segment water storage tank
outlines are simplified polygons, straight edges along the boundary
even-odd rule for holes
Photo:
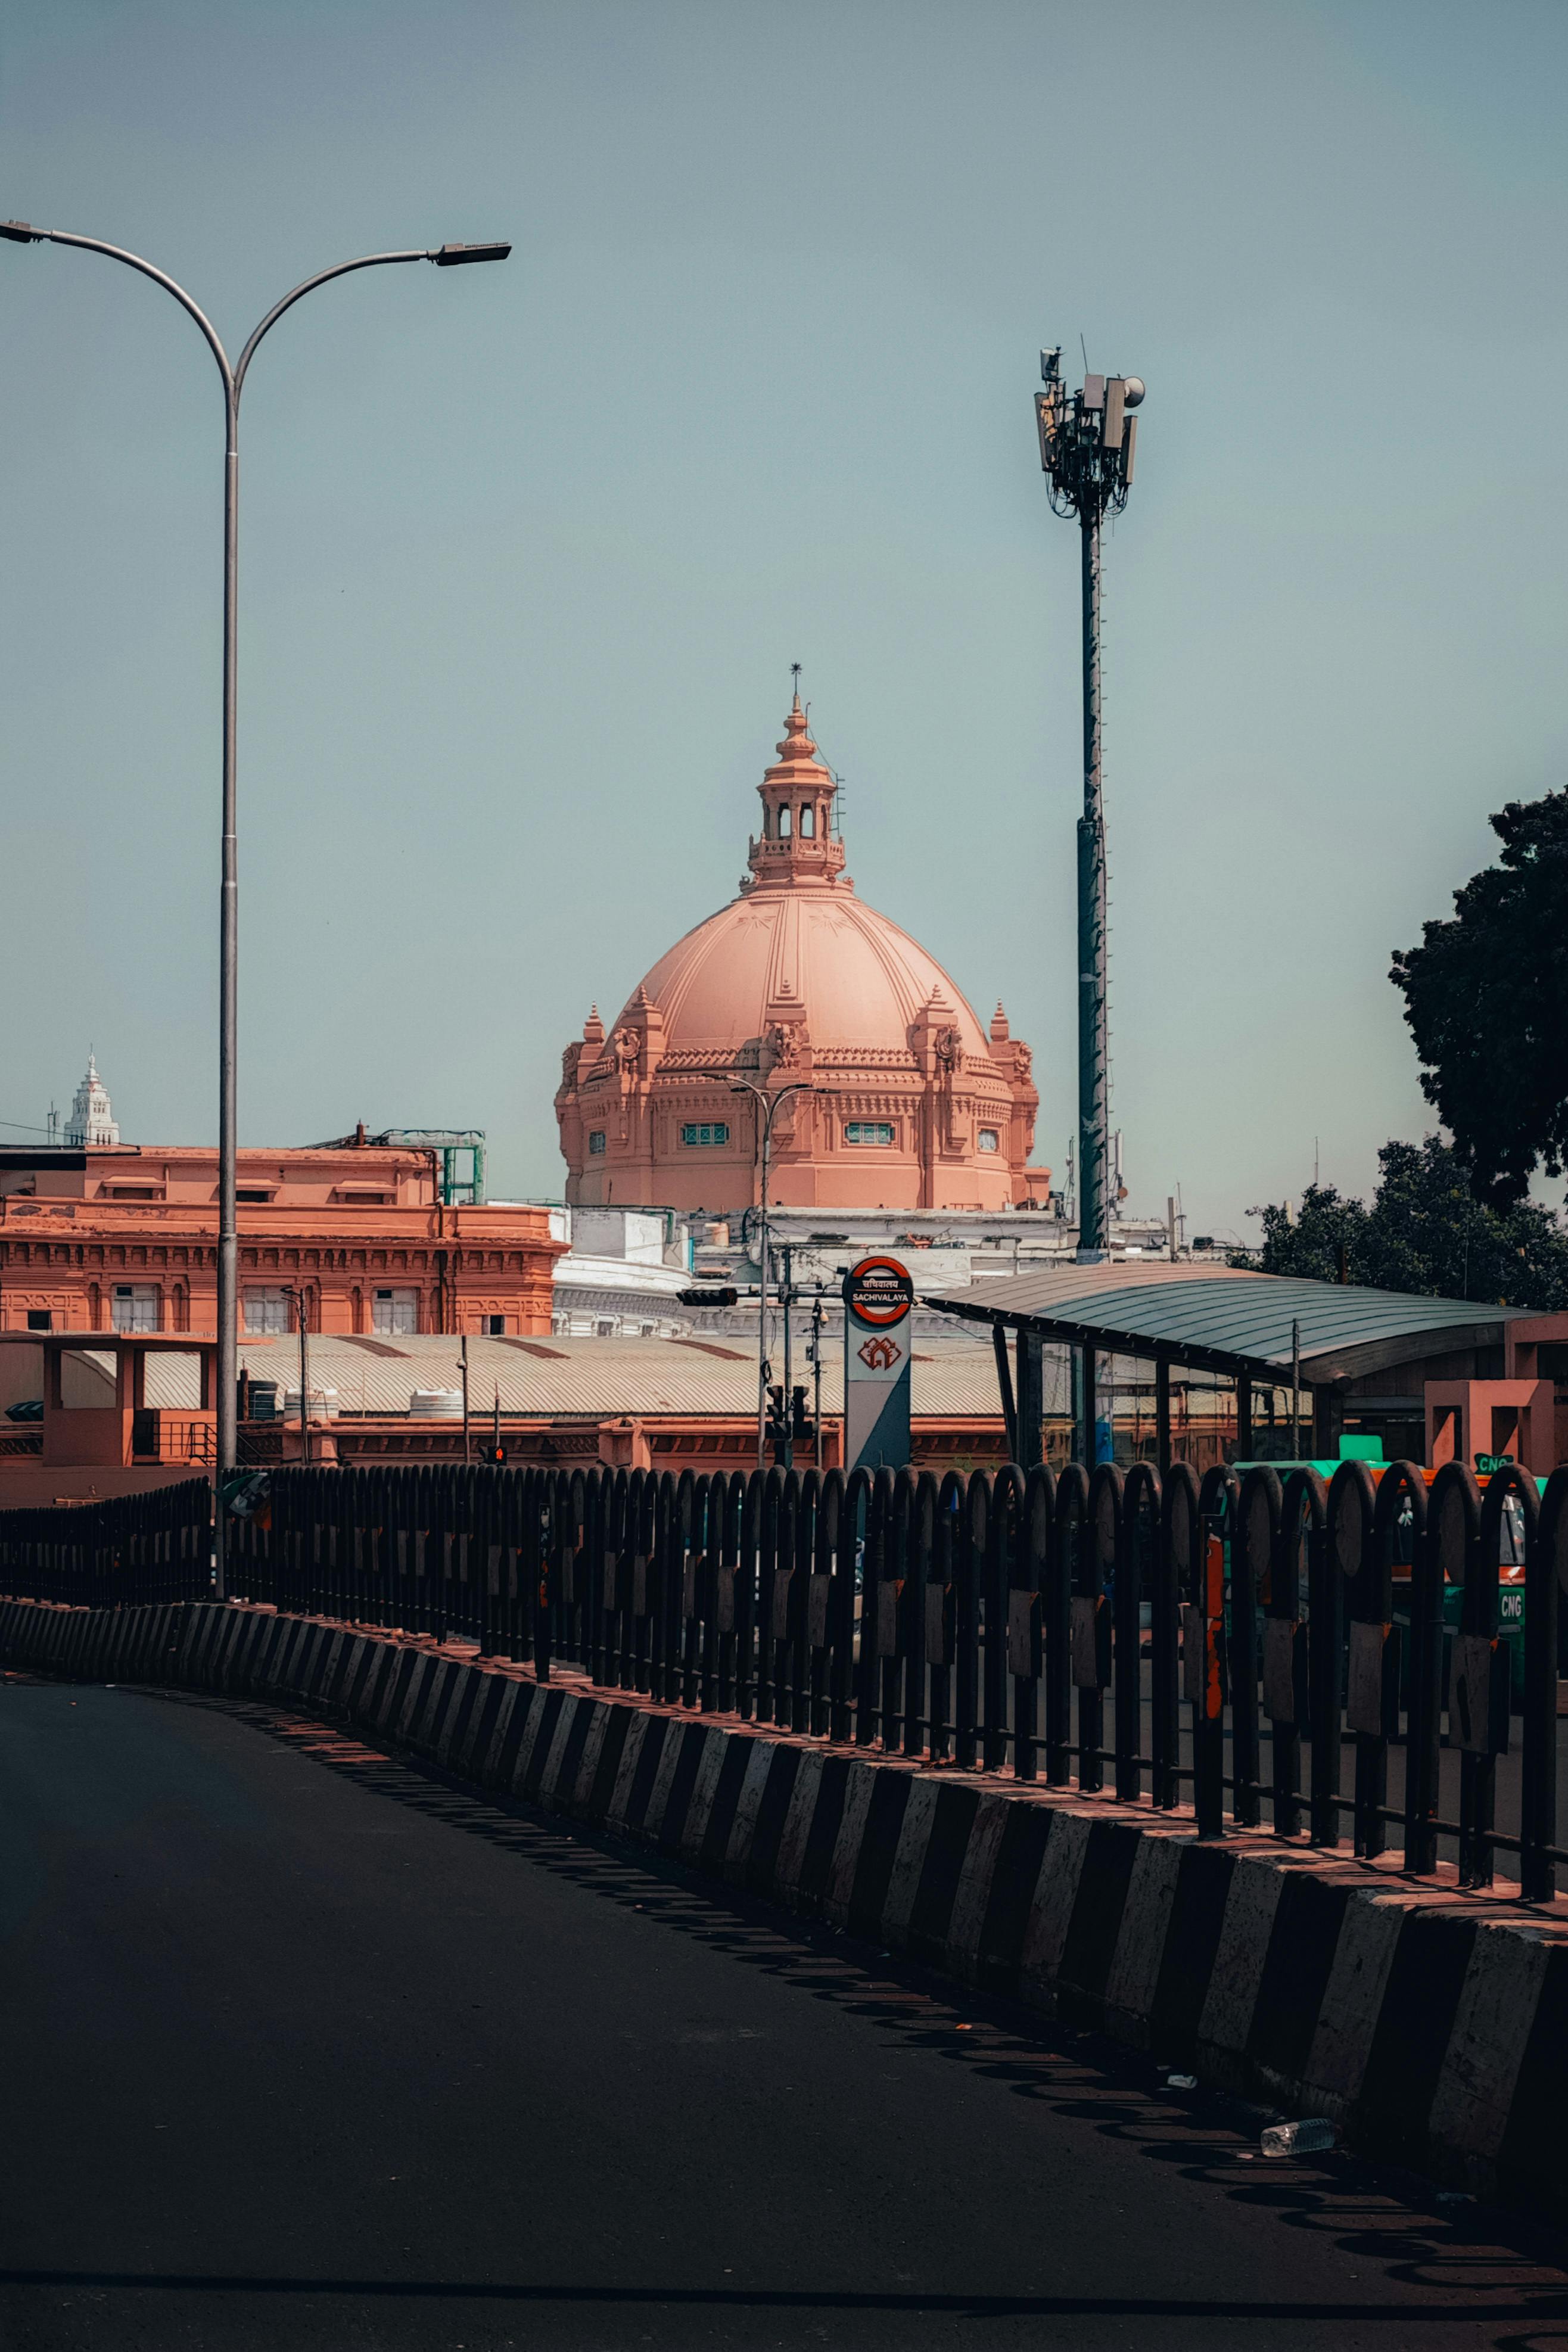
[[[311,1384],[309,1392],[309,1419],[313,1421],[334,1418],[338,1410],[338,1392],[334,1387]],[[283,1390],[283,1418],[298,1424],[300,1417],[300,1385],[296,1382]]]
[[[419,1389],[412,1391],[409,1400],[409,1415],[414,1418],[462,1418],[462,1392],[460,1389]]]

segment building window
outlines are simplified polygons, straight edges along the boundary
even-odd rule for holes
[[[602,1129],[590,1131],[588,1142],[590,1155],[603,1155],[606,1149],[606,1131]]]
[[[994,1153],[998,1151],[1000,1148],[999,1130],[988,1128],[980,1128],[977,1139],[979,1150],[984,1153]]]
[[[247,1289],[243,1298],[245,1329],[247,1333],[260,1336],[285,1334],[289,1330],[289,1301],[285,1290],[279,1286]]]
[[[379,1288],[374,1291],[373,1300],[373,1329],[379,1335],[414,1335],[418,1331],[418,1293],[414,1288]]]
[[[30,1331],[49,1331],[52,1328],[52,1311],[47,1309],[28,1309],[26,1313],[26,1328]]]
[[[788,839],[791,834],[791,812],[788,804],[781,804],[778,809],[777,815],[778,835],[781,839]]]
[[[806,839],[814,838],[816,830],[815,813],[814,807],[810,803],[803,805],[800,812],[799,827],[800,837]]]
[[[851,1145],[891,1146],[895,1140],[895,1128],[893,1122],[879,1121],[848,1121],[845,1130],[846,1141]]]
[[[237,1188],[236,1200],[238,1204],[265,1204],[270,1202],[272,1195],[269,1190],[256,1188]]]
[[[158,1309],[160,1294],[154,1286],[116,1286],[112,1293],[111,1312],[112,1328],[120,1333],[153,1333],[159,1329]]]
[[[506,1331],[506,1317],[502,1314],[487,1314],[481,1318],[481,1332],[484,1336],[503,1337]]]
[[[686,1147],[711,1147],[727,1145],[730,1139],[730,1129],[727,1122],[684,1123],[680,1130],[680,1143]]]

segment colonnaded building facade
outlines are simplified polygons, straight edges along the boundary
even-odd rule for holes
[[[801,1081],[814,1089],[782,1103],[773,1120],[769,1205],[983,1211],[1046,1206],[1050,1171],[1028,1166],[1038,1108],[1029,1047],[1012,1036],[1000,1003],[987,1029],[943,969],[908,934],[857,898],[833,821],[835,780],[820,760],[797,695],[778,752],[761,782],[762,835],[749,842],[748,872],[736,899],[684,936],[646,975],[607,1034],[596,1009],[565,1054],[556,1108],[570,1203],[738,1212],[757,1201],[757,1106],[726,1082],[731,1071],[774,1093]]]

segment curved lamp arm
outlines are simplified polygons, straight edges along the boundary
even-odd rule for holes
[[[218,334],[196,302],[175,280],[144,258],[130,251],[89,236],[36,228],[25,222],[0,222],[0,236],[15,242],[53,242],[97,252],[120,261],[151,278],[172,295],[195,320],[210,347],[222,376],[226,394],[232,399],[237,392],[237,380]]]
[[[330,280],[369,267],[437,259],[437,250],[422,249],[383,253],[353,259],[317,273],[302,282],[275,304],[252,332],[242,350],[234,370],[234,397],[237,402],[251,359],[260,341],[283,313],[310,290]]]
[[[370,267],[427,260],[443,267],[507,258],[510,243],[458,244],[360,257],[312,275],[279,301],[254,330],[232,368],[219,336],[199,306],[175,280],[143,257],[105,241],[68,233],[37,228],[22,221],[0,222],[0,236],[14,242],[53,242],[100,253],[139,271],[168,291],[195,320],[216,360],[228,400],[237,406],[249,362],[258,343],[285,311],[311,289],[338,277]]]

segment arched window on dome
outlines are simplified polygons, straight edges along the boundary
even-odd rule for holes
[[[800,812],[799,825],[800,836],[805,839],[816,838],[816,813],[814,804],[808,803],[802,805]]]
[[[777,810],[777,822],[778,836],[781,840],[789,838],[791,834],[791,811],[788,803],[781,803]]]

